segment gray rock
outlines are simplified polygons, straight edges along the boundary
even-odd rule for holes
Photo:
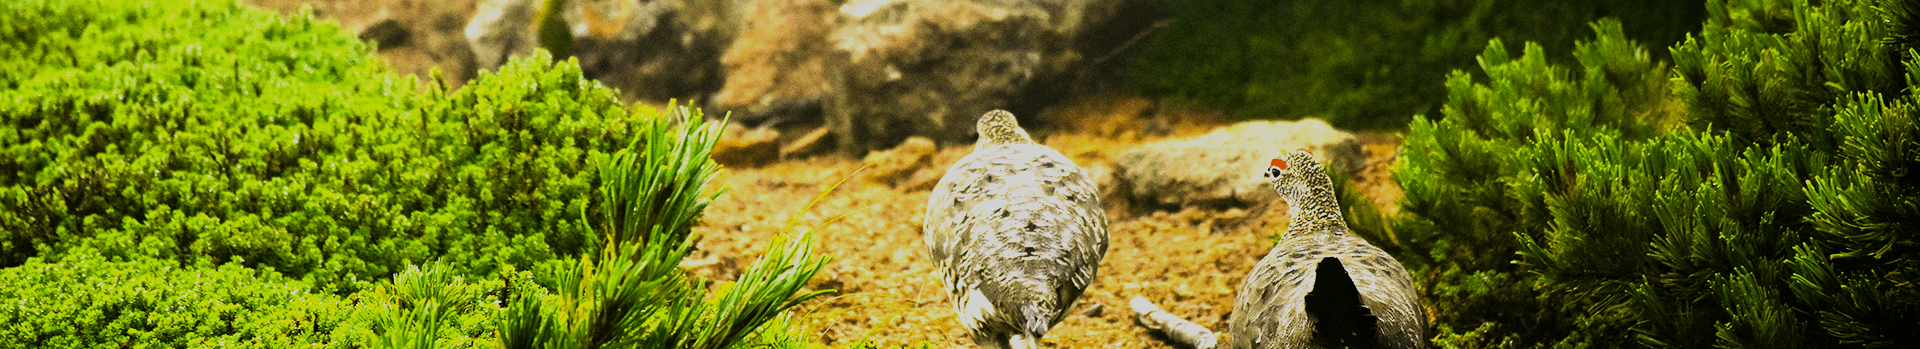
[[[405,24],[392,17],[387,11],[380,11],[373,20],[358,30],[358,37],[362,40],[374,42],[377,49],[383,50],[399,46],[407,41],[411,34]]]
[[[689,100],[732,113],[734,120],[752,126],[775,126],[785,133],[800,134],[822,125],[833,132],[833,144],[848,155],[892,147],[911,136],[925,136],[942,145],[961,145],[973,140],[972,120],[987,110],[1013,107],[1036,108],[1060,91],[1052,86],[1079,73],[1083,49],[1107,51],[1113,48],[1089,38],[1115,36],[1100,32],[1131,0],[570,0],[559,13],[572,37],[570,50],[587,76],[622,91],[624,101]],[[539,46],[535,25],[544,0],[482,0],[464,31],[475,69],[495,69],[509,58]]]
[[[805,127],[808,122],[821,120],[821,102],[833,88],[824,68],[833,50],[828,38],[841,21],[837,4],[828,0],[751,0],[744,10],[741,31],[721,59],[726,75],[724,86],[717,92],[710,105],[718,109],[732,111],[736,121],[777,124],[786,127]]]
[[[832,139],[832,135],[829,129],[825,127],[818,127],[811,130],[807,130],[782,145],[779,151],[780,159],[791,159],[813,155],[825,151]]]
[[[932,140],[922,137],[912,137],[890,150],[870,152],[862,161],[866,169],[862,176],[866,180],[877,183],[891,184],[907,178],[917,172],[931,168],[930,159],[939,150]]]
[[[1067,73],[1082,55],[1075,51],[1074,39],[1093,25],[1110,17],[1121,1],[1019,1],[866,0],[849,2],[837,8],[844,22],[831,33],[832,55],[824,68],[832,86],[822,112],[838,137],[842,152],[858,153],[891,146],[913,135],[926,136],[942,144],[957,145],[972,141],[974,119],[988,110],[1006,108],[1038,81],[1045,81]]]
[[[585,75],[622,91],[624,100],[664,101],[669,99],[698,100],[718,89],[723,79],[718,58],[737,31],[738,15],[734,10],[744,0],[571,0],[558,12],[571,37],[570,55],[579,61]],[[482,0],[465,30],[478,70],[495,69],[514,56],[524,54],[539,46],[536,22],[543,0]]]
[[[1127,151],[1115,159],[1115,174],[1120,191],[1138,202],[1182,206],[1242,207],[1277,200],[1278,196],[1260,176],[1270,160],[1287,150],[1305,148],[1331,163],[1329,168],[1352,174],[1365,167],[1366,155],[1360,142],[1353,134],[1335,129],[1320,119],[1306,119],[1294,122],[1259,121],[1243,122],[1199,136],[1153,142]]]
[[[740,0],[572,0],[562,12],[572,37],[572,54],[580,63],[585,75],[622,91],[623,99],[629,101],[697,100],[719,89],[724,79],[719,61],[721,54],[733,37],[738,21],[733,10]]]
[[[503,65],[510,57],[528,52],[539,45],[532,26],[540,1],[536,0],[482,0],[477,5],[475,13],[467,25],[464,32],[474,56],[476,68],[482,70],[489,70]]]
[[[779,139],[780,133],[775,130],[764,128],[751,129],[736,123],[729,123],[724,130],[722,136],[715,145],[712,151],[711,158],[716,162],[729,167],[760,167],[778,158]]]

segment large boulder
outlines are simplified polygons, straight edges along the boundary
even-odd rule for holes
[[[465,30],[477,69],[493,69],[511,57],[540,47],[540,10],[550,2],[567,5],[558,12],[569,34],[556,51],[579,59],[588,76],[620,90],[628,102],[661,102],[670,98],[700,102],[719,111],[732,111],[736,121],[760,127],[778,127],[795,136],[817,126],[831,129],[833,144],[846,154],[889,148],[911,136],[924,136],[948,147],[973,141],[973,119],[992,108],[1035,111],[1062,94],[1062,85],[1088,70],[1082,63],[1107,61],[1122,44],[1115,36],[1137,36],[1136,30],[1112,27],[1130,0],[759,0],[482,0]],[[1086,59],[1083,50],[1096,50],[1101,59]]]
[[[715,95],[710,105],[718,109],[732,111],[737,121],[760,124],[771,123],[786,127],[804,127],[820,124],[821,102],[834,87],[826,72],[826,65],[833,50],[827,39],[842,20],[836,4],[827,0],[753,0],[746,6],[740,34],[720,60],[726,71],[725,85]]]
[[[571,40],[555,50],[577,59],[587,76],[622,91],[624,101],[663,101],[669,99],[698,100],[718,89],[724,79],[718,59],[738,30],[738,8],[745,0],[571,0],[558,13]],[[537,35],[540,10],[548,0],[482,0],[465,30],[479,70],[492,69],[505,63],[508,58],[526,53],[540,46]]]
[[[622,91],[627,101],[659,101],[676,98],[700,102],[718,111],[733,111],[735,120],[749,125],[776,126],[795,137],[822,125],[832,131],[834,144],[848,155],[892,147],[910,136],[921,135],[947,146],[971,142],[974,118],[991,109],[1037,110],[1063,90],[1057,85],[1085,69],[1082,50],[1097,50],[1105,58],[1120,44],[1113,33],[1128,30],[1105,27],[1132,1],[1058,0],[572,0],[559,12],[571,35],[566,51],[578,58],[587,75]],[[545,0],[482,0],[479,9],[466,29],[479,69],[490,69],[539,45],[536,24]]]
[[[571,0],[563,13],[572,37],[571,52],[589,77],[622,91],[624,101],[700,100],[719,89],[724,79],[720,57],[737,32],[738,20],[737,8],[744,0]]]
[[[1287,150],[1305,148],[1331,164],[1327,168],[1352,174],[1365,167],[1366,155],[1360,141],[1350,133],[1338,130],[1318,118],[1298,121],[1253,121],[1240,123],[1199,136],[1164,140],[1139,146],[1120,155],[1114,162],[1116,178],[1121,191],[1138,202],[1154,205],[1243,207],[1280,199],[1261,175],[1271,159]]]
[[[824,103],[827,122],[837,135],[842,151],[856,153],[893,146],[912,134],[925,136],[943,144],[962,144],[972,139],[975,118],[988,110],[1007,108],[1017,97],[1035,87],[1033,82],[1051,80],[1068,72],[1081,58],[1074,45],[1076,37],[1112,15],[1122,1],[1062,1],[1058,0],[996,1],[871,0],[850,2],[839,7],[844,23],[831,33],[832,54],[824,67],[832,87]]]

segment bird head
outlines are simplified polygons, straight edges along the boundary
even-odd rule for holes
[[[1032,143],[1031,137],[1019,125],[1013,114],[1004,110],[992,110],[981,116],[977,123],[976,130],[979,135],[979,139],[976,144],[976,148],[989,145]]]
[[[1281,195],[1286,200],[1290,203],[1295,203],[1307,196],[1318,178],[1324,178],[1326,175],[1319,162],[1312,154],[1305,149],[1298,149],[1286,153],[1271,160],[1270,165],[1265,171],[1263,175]]]

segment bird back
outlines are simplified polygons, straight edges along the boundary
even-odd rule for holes
[[[1348,232],[1284,241],[1269,252],[1243,282],[1230,320],[1233,348],[1331,348],[1342,347],[1425,348],[1426,316],[1410,277],[1396,259]],[[1367,331],[1366,327],[1372,327],[1372,340],[1352,339],[1352,333]],[[1367,317],[1375,321],[1370,325],[1353,323]],[[1326,346],[1325,343],[1344,343],[1344,346]]]
[[[982,117],[979,128],[982,137],[974,151],[954,164],[930,193],[923,230],[931,259],[935,261],[962,322],[983,346],[998,345],[1014,334],[1038,336],[1067,315],[1065,311],[1091,282],[1107,247],[1106,218],[1092,181],[1069,158],[1043,145],[1036,144],[1001,110]]]

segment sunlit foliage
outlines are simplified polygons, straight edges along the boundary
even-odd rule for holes
[[[1578,65],[1551,64],[1534,44],[1517,58],[1495,43],[1479,56],[1485,79],[1453,73],[1442,118],[1416,117],[1395,175],[1408,194],[1394,232],[1406,240],[1399,252],[1424,275],[1439,319],[1437,343],[1450,347],[1908,347],[1916,344],[1915,231],[1907,226],[1920,216],[1920,189],[1907,170],[1920,165],[1913,86],[1920,78],[1911,33],[1920,22],[1898,2],[1710,1],[1704,30],[1672,48],[1672,63],[1663,63],[1623,36],[1614,21],[1596,22],[1597,37],[1573,49]]]

